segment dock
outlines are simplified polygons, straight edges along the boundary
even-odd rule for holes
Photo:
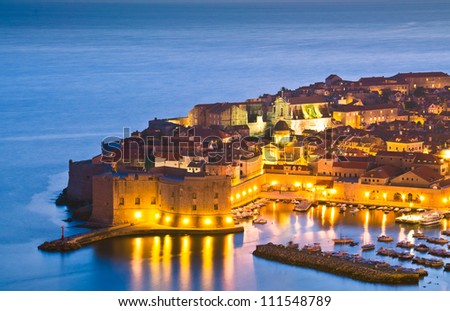
[[[318,203],[306,200],[302,200],[301,202],[296,204],[294,207],[293,211],[296,212],[306,212],[314,205]]]
[[[384,262],[367,260],[358,256],[332,252],[311,252],[281,245],[276,245],[272,243],[262,245],[258,245],[253,253],[254,256],[286,264],[310,268],[362,281],[374,283],[394,284],[397,285],[418,284],[420,278],[428,274],[424,269],[410,269],[398,267],[394,267]]]

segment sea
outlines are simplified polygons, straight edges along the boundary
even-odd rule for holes
[[[280,203],[263,207],[262,212],[269,223],[257,226],[247,223],[245,233],[220,236],[158,236],[125,238],[103,241],[71,253],[45,253],[36,248],[42,242],[60,237],[63,223],[67,235],[83,232],[76,222],[64,223],[70,215],[66,207],[54,205],[54,201],[68,181],[68,161],[87,159],[100,153],[100,143],[106,136],[123,136],[123,129],[143,130],[150,119],[185,116],[194,104],[240,101],[267,93],[275,93],[283,87],[294,88],[323,80],[331,73],[349,80],[364,76],[393,75],[399,72],[424,71],[450,71],[450,1],[307,1],[289,2],[267,1],[202,2],[191,3],[184,1],[171,3],[114,1],[89,2],[0,0],[0,233],[0,290],[55,290],[59,291],[134,290],[352,290],[356,291],[401,290],[449,290],[450,273],[431,269],[429,276],[415,286],[393,286],[365,283],[313,270],[285,265],[253,257],[252,252],[257,244],[271,242],[284,244],[291,240],[301,243],[320,242],[326,250],[336,249],[330,239],[343,234],[362,240],[372,240],[383,231],[399,239],[409,237],[416,228],[395,224],[393,214],[386,215],[379,211],[363,211],[355,215],[341,214],[334,208],[318,207],[305,214],[294,214],[289,207]],[[430,228],[427,234],[438,234],[440,228]],[[377,258],[373,251],[362,255],[369,258]],[[360,252],[359,248],[348,248],[349,252]],[[396,259],[386,259],[396,265]]]

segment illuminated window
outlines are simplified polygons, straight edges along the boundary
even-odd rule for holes
[[[156,204],[156,197],[152,197],[151,199],[151,203],[152,205]]]
[[[120,205],[124,205],[124,198],[122,197],[120,198],[119,199],[119,203]]]
[[[192,205],[192,210],[195,211],[197,210],[197,205],[195,204]]]

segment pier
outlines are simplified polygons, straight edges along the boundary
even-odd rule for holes
[[[367,282],[399,285],[418,284],[420,278],[428,274],[424,269],[409,269],[390,266],[389,264],[382,262],[365,260],[361,257],[330,252],[311,252],[287,246],[269,243],[265,245],[258,245],[253,253],[254,256],[291,265],[299,266],[318,270]]]
[[[51,241],[47,241],[37,247],[39,250],[51,252],[65,252],[77,250],[84,246],[100,241],[112,238],[119,237],[167,235],[216,235],[234,233],[242,233],[244,230],[242,226],[236,226],[231,228],[209,229],[193,229],[171,228],[150,224],[138,224],[134,225],[130,224],[125,224],[125,225],[93,230],[83,233],[65,237]]]

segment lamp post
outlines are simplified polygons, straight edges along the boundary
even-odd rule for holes
[[[64,241],[65,238],[64,233],[64,227],[65,229],[64,223],[61,227],[62,233],[61,237],[61,241]]]

